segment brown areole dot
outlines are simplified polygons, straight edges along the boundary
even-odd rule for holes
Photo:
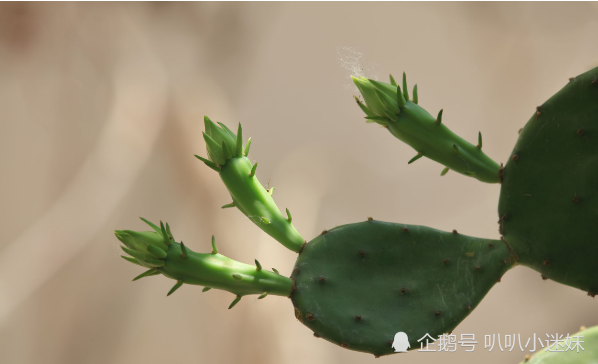
[[[314,332],[313,335],[314,337],[319,338],[320,338],[320,335]]]
[[[409,232],[409,229],[405,227],[403,228],[403,232]]]
[[[446,265],[448,265],[450,263],[450,259],[446,259],[442,262]]]
[[[344,342],[343,342],[339,345],[344,348],[348,348],[349,346],[349,344]]]
[[[547,266],[548,265],[552,262],[551,261],[547,259],[543,261],[543,265]]]
[[[407,293],[408,289],[407,291],[406,287],[402,287],[401,290],[401,292],[402,294]]]
[[[582,136],[584,134],[584,130],[582,129],[578,129],[576,132],[577,135]]]
[[[310,321],[311,321],[315,320],[315,316],[311,313],[307,313],[306,315],[306,319]]]
[[[512,156],[512,159],[513,161],[517,161],[519,157],[517,156],[519,155],[515,154]]]
[[[355,319],[358,321],[361,321],[362,320],[362,316],[358,315],[356,317],[355,315]]]
[[[489,248],[493,248],[494,245],[491,243],[488,244]]]
[[[320,282],[325,282],[326,280],[326,278],[324,277],[319,277],[318,280]]]
[[[477,266],[474,268],[478,271],[481,271],[482,270],[481,266]]]
[[[435,314],[435,316],[440,316],[441,315],[441,311],[436,311]]]
[[[587,295],[593,298],[596,296],[596,293],[591,291],[589,291]]]
[[[359,251],[359,255],[363,257],[366,255],[365,251]]]
[[[457,230],[455,229],[451,232],[454,234],[458,234]]]
[[[547,280],[548,278],[546,276],[542,275],[541,276],[542,280]]]
[[[470,306],[469,304],[467,307],[466,305],[466,310],[470,311],[472,308],[471,304]]]
[[[373,221],[373,218],[371,217],[367,217],[368,222],[369,221]]]

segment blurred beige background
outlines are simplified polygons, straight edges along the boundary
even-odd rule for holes
[[[598,5],[592,3],[333,3],[1,3],[0,8],[0,214],[4,239],[0,239],[0,364],[257,363],[358,363],[374,361],[371,355],[349,351],[312,337],[312,332],[295,320],[289,299],[247,297],[229,312],[230,293],[185,286],[168,299],[165,294],[174,282],[160,276],[130,282],[142,269],[122,261],[113,229],[146,229],[137,216],[169,222],[177,239],[182,239],[195,251],[210,251],[209,237],[215,233],[221,253],[239,261],[252,262],[254,258],[289,275],[296,256],[252,225],[239,211],[219,208],[230,200],[217,175],[192,156],[206,154],[201,134],[204,114],[230,125],[243,121],[244,135],[254,137],[250,157],[259,163],[258,178],[277,188],[274,197],[281,209],[291,209],[297,229],[308,239],[324,229],[372,216],[380,220],[426,225],[476,236],[498,238],[496,208],[500,188],[452,173],[440,178],[441,166],[425,158],[407,166],[415,152],[376,125],[367,125],[351,96],[357,92],[349,80],[350,70],[385,80],[389,71],[398,77],[406,70],[410,84],[418,83],[420,104],[433,114],[444,107],[443,122],[459,135],[475,143],[478,130],[483,133],[485,152],[499,162],[506,160],[521,128],[538,106],[574,76],[598,65]],[[598,325],[598,302],[578,290],[540,279],[540,274],[522,267],[510,271],[454,333],[474,333],[479,343],[473,353],[411,353],[380,358],[377,362],[442,363],[517,363],[525,354],[518,348],[509,353],[484,349],[484,335],[572,333],[581,325]]]

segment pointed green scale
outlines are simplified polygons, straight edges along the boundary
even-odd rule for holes
[[[581,289],[591,296],[598,293],[598,222],[598,67],[573,78],[563,88],[535,110],[532,116],[522,130],[504,170],[498,209],[501,229],[504,238],[520,258],[520,263],[536,270],[549,279]]]
[[[405,100],[409,100],[409,96],[407,83],[406,74],[407,73],[403,72],[403,95],[405,99]]]
[[[396,87],[397,85],[396,81],[395,80],[392,75],[391,73],[389,76],[391,85]]]
[[[167,296],[169,296],[177,290],[183,285],[183,283],[182,281],[178,281],[171,289],[167,294]]]
[[[292,276],[297,288],[291,297],[297,318],[318,336],[349,349],[380,355],[394,354],[391,344],[396,333],[402,331],[407,333],[412,350],[421,348],[417,341],[427,333],[434,337],[452,331],[473,310],[492,287],[516,262],[503,241],[475,238],[459,234],[445,232],[425,227],[381,222],[373,220],[334,228],[308,243],[298,258]]]
[[[147,251],[156,258],[159,259],[164,259],[167,255],[165,251],[153,245],[148,245],[147,247]]]

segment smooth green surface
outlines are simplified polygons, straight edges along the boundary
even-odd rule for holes
[[[335,228],[309,242],[299,256],[292,276],[297,288],[291,297],[297,318],[316,334],[338,345],[354,350],[380,355],[393,354],[391,346],[395,334],[400,331],[407,332],[412,350],[421,348],[418,340],[427,333],[434,337],[451,331],[473,310],[491,288],[515,262],[504,242],[445,232],[425,227],[381,222],[373,220]]]
[[[404,83],[403,97],[399,88],[383,82],[371,80],[362,77],[352,78],[359,89],[365,101],[365,105],[358,100],[358,104],[366,114],[367,119],[384,126],[398,139],[409,145],[424,156],[433,160],[457,172],[487,183],[498,183],[500,166],[486,155],[482,150],[461,138],[448,129],[443,123],[439,122],[424,109],[408,99],[405,78]]]
[[[539,108],[539,115],[535,113],[522,130],[521,134],[505,167],[498,211],[503,236],[519,257],[521,263],[538,271],[545,277],[586,291],[591,295],[598,293],[598,67],[575,78]]]
[[[566,339],[566,335],[560,342],[562,344],[549,343],[551,350],[563,350],[562,352],[554,351],[546,351],[546,348],[531,357],[531,359],[523,361],[519,364],[598,364],[598,325],[568,336],[571,338],[578,335],[582,338],[570,340]],[[584,341],[580,344],[583,350],[575,347],[574,341]]]
[[[268,190],[264,188],[256,177],[257,163],[252,165],[246,155],[249,151],[250,142],[243,148],[242,128],[239,123],[237,136],[223,124],[216,125],[206,116],[204,121],[205,127],[204,139],[206,140],[206,146],[210,160],[205,163],[212,168],[217,170],[232,198],[233,202],[223,206],[223,208],[236,207],[261,229],[289,249],[295,252],[300,251],[305,241],[291,223],[291,219],[284,216],[277,207],[272,197],[273,187]],[[216,166],[210,164],[215,162]]]
[[[289,296],[292,290],[293,283],[291,279],[263,269],[256,260],[256,266],[238,262],[218,253],[213,239],[212,246],[212,253],[196,253],[183,244],[175,242],[171,234],[160,231],[155,225],[147,223],[156,228],[154,232],[114,231],[117,238],[127,246],[126,250],[138,263],[151,269],[134,278],[134,280],[153,275],[161,274],[178,281],[168,294],[172,293],[184,284],[197,285],[229,291],[239,297],[251,294],[263,295],[266,291],[268,295]],[[152,255],[148,250],[149,246],[151,251],[156,251]],[[151,262],[160,262],[155,265]],[[164,242],[168,242],[167,246]]]

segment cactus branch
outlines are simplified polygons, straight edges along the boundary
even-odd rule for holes
[[[433,118],[429,113],[418,105],[418,90],[416,84],[413,89],[413,101],[409,99],[408,87],[405,72],[403,76],[402,93],[401,87],[361,77],[353,77],[353,80],[359,89],[365,101],[365,106],[358,102],[363,111],[368,110],[366,118],[386,127],[392,135],[409,145],[423,155],[461,174],[475,178],[483,182],[492,183],[499,183],[499,174],[500,166],[481,151],[481,136],[477,147],[461,138],[448,129],[442,122],[442,109],[438,114],[437,118]],[[417,160],[413,158],[409,163]]]

